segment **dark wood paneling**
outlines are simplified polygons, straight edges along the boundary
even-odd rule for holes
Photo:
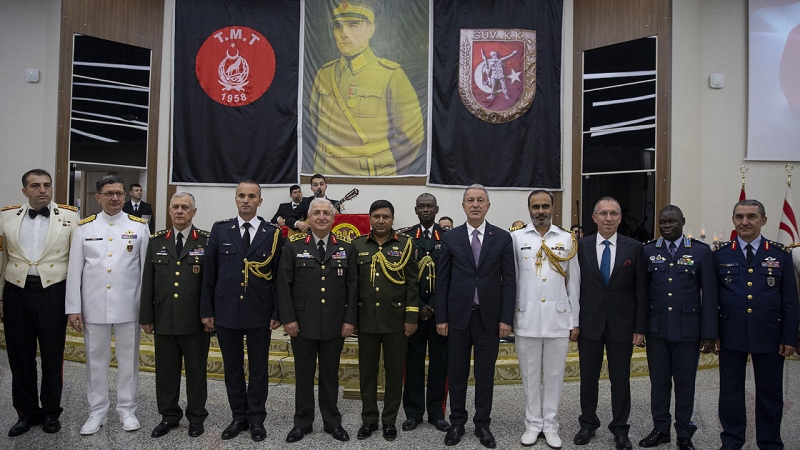
[[[148,140],[147,187],[156,214],[166,210],[162,205],[166,204],[155,196],[158,180],[157,162],[158,148],[158,131],[163,31],[164,9],[164,0],[140,0],[130,1],[108,0],[62,0],[59,66],[58,122],[56,161],[56,196],[58,202],[66,202],[68,191],[69,158],[71,73],[73,46],[73,35],[77,33],[150,49],[152,51]]]
[[[574,0],[573,19],[573,99],[572,140],[573,144],[572,185],[573,200],[581,198],[582,136],[582,88],[583,52],[591,49],[654,35],[658,36],[657,74],[656,137],[657,160],[656,171],[656,212],[670,203],[671,111],[672,31],[672,0]],[[580,209],[572,202],[572,223],[579,222]]]

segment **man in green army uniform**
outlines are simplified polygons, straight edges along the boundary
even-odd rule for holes
[[[188,435],[194,438],[204,433],[204,421],[209,414],[205,407],[207,396],[206,369],[210,340],[210,330],[205,328],[201,320],[198,307],[202,282],[205,253],[209,232],[192,226],[192,220],[196,213],[195,198],[188,192],[178,192],[171,197],[169,212],[173,225],[172,229],[160,231],[151,236],[143,269],[140,313],[140,323],[144,332],[154,334],[156,374],[156,393],[158,410],[163,420],[153,429],[151,436],[155,438],[163,436],[178,425],[184,414],[179,405],[182,361],[185,365],[187,402],[186,416],[190,423]]]
[[[280,317],[286,331],[291,337],[291,344],[295,359],[296,385],[294,425],[286,438],[287,443],[297,442],[313,430],[314,415],[314,377],[319,359],[319,407],[323,421],[323,429],[339,441],[349,441],[349,434],[341,427],[342,417],[337,405],[339,389],[338,374],[344,339],[354,332],[357,319],[357,287],[356,256],[349,239],[338,237],[331,233],[336,210],[327,198],[315,198],[309,203],[308,214],[309,232],[292,235],[284,247],[279,265],[277,288]]]
[[[381,418],[384,438],[391,441],[398,437],[395,424],[402,396],[403,371],[408,341],[408,337],[416,331],[419,312],[419,302],[417,264],[413,258],[414,244],[412,237],[393,231],[394,206],[386,200],[378,200],[372,204],[369,211],[371,230],[369,234],[360,236],[352,242],[357,253],[359,303],[358,317],[359,369],[363,424],[358,431],[357,439],[365,439],[378,429],[377,383],[381,345],[384,353],[385,383],[384,408]]]
[[[436,264],[438,261],[442,235],[445,231],[434,221],[439,209],[436,198],[431,193],[423,193],[416,200],[415,212],[421,222],[403,232],[413,237],[415,242],[414,259],[418,261],[420,309],[417,331],[409,337],[406,359],[406,373],[403,403],[406,419],[402,426],[403,431],[412,431],[421,423],[426,409],[428,413],[428,421],[440,431],[448,431],[450,425],[445,419],[446,399],[447,393],[446,382],[448,371],[447,337],[439,335],[436,328],[434,305],[435,301]],[[426,352],[429,356],[427,386],[426,392],[425,371]]]
[[[387,176],[406,174],[419,154],[424,137],[424,125],[418,97],[406,74],[397,63],[376,56],[368,44],[375,30],[375,16],[379,14],[379,3],[375,0],[342,1],[333,11],[334,38],[342,57],[324,65],[316,74],[310,100],[310,117],[312,129],[316,136],[314,172],[328,175]]]

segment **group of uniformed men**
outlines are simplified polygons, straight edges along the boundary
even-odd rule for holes
[[[527,197],[531,223],[510,233],[486,222],[490,196],[482,185],[471,185],[462,196],[467,222],[449,231],[434,222],[439,209],[434,195],[424,193],[415,200],[419,224],[399,232],[393,227],[394,205],[383,199],[370,205],[370,233],[352,240],[331,233],[337,205],[325,197],[325,176],[314,175],[315,195],[304,199],[289,189],[295,208],[276,213],[276,220],[301,231],[285,241],[278,227],[256,215],[262,201],[259,184],[246,179],[236,187],[237,217],[215,223],[210,233],[191,224],[197,210],[193,195],[183,191],[173,195],[168,208],[173,227],[150,235],[146,220],[122,212],[125,196],[123,180],[113,174],[97,180],[95,197],[103,210],[80,221],[75,207],[52,202],[52,179],[45,170],[34,169],[21,177],[27,204],[4,208],[0,216],[0,249],[2,265],[0,316],[4,320],[14,406],[20,418],[7,434],[16,437],[40,422],[45,433],[59,432],[66,321],[85,337],[88,416],[80,434],[93,435],[106,423],[112,331],[118,372],[116,408],[124,431],[138,430],[137,409],[139,328],[155,337],[157,403],[162,419],[150,435],[162,437],[187,417],[190,437],[203,435],[206,416],[206,366],[211,332],[216,332],[224,362],[225,382],[233,420],[221,435],[228,440],[249,429],[253,441],[264,440],[271,331],[282,325],[291,339],[297,380],[294,425],[285,442],[297,442],[313,430],[315,369],[319,368],[319,405],[325,432],[340,441],[350,440],[337,406],[339,361],[345,338],[357,332],[363,422],[356,437],[366,439],[381,426],[384,439],[395,440],[397,414],[402,401],[405,411],[404,432],[418,428],[426,411],[430,423],[445,433],[444,444],[457,445],[465,433],[467,382],[474,353],[475,434],[488,449],[497,446],[490,429],[494,373],[500,340],[514,331],[525,395],[524,447],[534,445],[541,437],[552,448],[560,448],[558,413],[569,341],[578,342],[581,368],[580,429],[573,443],[587,445],[601,425],[597,415],[598,381],[605,352],[612,389],[612,432],[617,449],[629,449],[630,367],[633,346],[647,344],[654,429],[638,446],[653,447],[670,441],[670,399],[674,382],[676,443],[680,449],[692,449],[694,383],[700,352],[719,354],[721,450],[742,448],[747,424],[744,395],[745,366],[750,356],[756,380],[756,434],[759,448],[784,448],[780,437],[783,359],[798,351],[798,293],[790,250],[760,235],[767,215],[757,200],[739,201],[732,212],[738,237],[715,251],[682,233],[685,220],[679,207],[669,205],[659,213],[660,238],[643,245],[616,232],[622,218],[619,202],[608,196],[597,201],[592,216],[599,232],[582,238],[553,224],[553,194],[538,189]],[[383,412],[376,403],[380,353],[386,370]],[[178,405],[182,364],[186,372],[187,411]],[[41,393],[37,393],[36,344],[42,359]],[[448,379],[451,402],[450,424],[445,418]],[[249,383],[245,382],[245,351],[249,368]],[[425,381],[425,353],[429,356],[428,377]]]

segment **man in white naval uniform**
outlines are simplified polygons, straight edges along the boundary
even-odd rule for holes
[[[103,209],[101,213],[82,219],[73,235],[67,276],[66,311],[70,325],[78,332],[83,332],[86,351],[87,396],[89,405],[89,418],[79,432],[83,435],[95,434],[105,422],[109,406],[108,373],[111,356],[111,335],[113,330],[118,367],[117,408],[124,431],[136,431],[140,426],[135,414],[137,406],[135,399],[138,388],[139,339],[139,315],[142,272],[149,238],[148,221],[122,212],[125,195],[123,179],[110,174],[97,181],[95,197]]]
[[[558,433],[559,424],[557,418],[558,407],[562,390],[567,351],[570,341],[576,341],[578,333],[580,270],[577,257],[577,242],[572,233],[552,224],[553,206],[553,195],[544,190],[535,190],[528,196],[528,207],[532,223],[511,233],[515,253],[517,285],[518,286],[514,322],[515,340],[526,400],[525,431],[521,438],[522,446],[532,446],[536,442],[540,432],[544,432],[546,443],[552,448],[560,448],[562,443]]]

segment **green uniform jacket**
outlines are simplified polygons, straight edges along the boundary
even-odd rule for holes
[[[166,335],[184,335],[202,332],[204,328],[199,315],[199,305],[205,255],[209,232],[192,226],[189,237],[184,244],[181,255],[176,254],[174,230],[163,230],[151,235],[143,271],[139,324],[154,324],[155,333]]]
[[[357,256],[359,296],[358,321],[358,333],[395,333],[404,331],[404,323],[417,323],[419,311],[418,270],[416,262],[413,257],[414,249],[413,239],[407,235],[392,231],[392,238],[380,247],[369,234],[360,236],[353,241]],[[383,268],[377,256],[373,265],[373,256],[380,252],[384,256],[389,265],[398,263],[407,258],[407,264],[398,270],[393,270],[389,267]],[[394,282],[404,280],[401,285]]]
[[[301,233],[291,237],[284,247],[279,264],[277,286],[279,314],[283,324],[298,322],[299,336],[309,339],[326,340],[340,337],[343,322],[356,326],[357,284],[356,258],[352,244],[330,234],[326,246],[325,258],[321,260],[312,234]]]

